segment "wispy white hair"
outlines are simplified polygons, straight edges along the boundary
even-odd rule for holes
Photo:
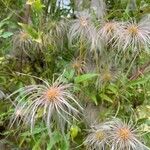
[[[129,22],[124,23],[124,25],[123,30],[120,30],[119,35],[119,39],[118,43],[115,44],[117,44],[124,50],[128,49],[129,48],[133,49],[131,50],[136,50],[140,51],[142,49],[148,49],[146,48],[150,46],[150,20],[143,18],[145,19],[143,19],[138,23],[134,20],[133,20]]]
[[[139,129],[134,126],[136,125],[134,125],[130,122],[127,123],[123,122],[119,119],[114,119],[111,124],[110,126],[111,128],[109,136],[111,148],[111,150],[126,150],[124,149],[131,150],[149,150],[149,148],[142,143],[139,139],[141,135],[140,134],[138,130]]]
[[[104,1],[105,0],[92,0],[91,3],[91,10],[92,8],[99,19],[101,18],[105,18],[104,17],[106,14],[106,5]]]
[[[89,133],[86,138],[84,142],[84,143],[86,146],[88,150],[106,150],[109,144],[108,135],[110,129],[111,129],[108,124],[102,123],[104,124],[100,124],[91,126],[91,129],[88,131]]]
[[[69,35],[68,33],[69,40],[72,45],[73,41],[76,41],[81,40],[91,45],[91,49],[95,48],[96,45],[97,47],[97,35],[96,30],[93,24],[91,16],[88,11],[81,11],[83,12],[78,12],[77,15],[77,19],[76,19],[71,22],[71,26],[69,30]]]
[[[24,123],[30,124],[31,128],[31,132],[34,128],[35,123],[38,119],[42,118],[45,122],[49,132],[50,133],[53,128],[53,123],[57,126],[58,126],[63,133],[65,129],[65,125],[69,125],[73,119],[77,119],[79,113],[82,108],[79,104],[75,99],[73,95],[69,90],[73,87],[69,84],[64,83],[58,78],[56,81],[51,84],[50,84],[46,81],[43,80],[43,84],[33,85],[29,85],[22,88],[21,88],[13,93],[8,97],[10,97],[16,94],[18,94],[14,101],[15,106],[14,121],[17,119],[16,113],[19,111],[20,105],[21,107],[22,119]]]

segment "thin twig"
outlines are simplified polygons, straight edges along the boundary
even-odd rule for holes
[[[132,75],[129,79],[131,80],[135,80],[143,74],[144,74],[144,73],[146,69],[146,68],[150,66],[150,61],[145,64]]]

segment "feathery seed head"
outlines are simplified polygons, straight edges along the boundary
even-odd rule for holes
[[[110,129],[109,125],[108,125],[104,123],[102,124],[100,124],[92,126],[90,130],[88,131],[90,132],[86,138],[84,142],[85,146],[86,144],[87,149],[94,150],[105,150],[106,148],[107,146],[108,148],[109,143],[108,138],[108,134]]]
[[[83,73],[85,70],[86,62],[81,60],[78,58],[74,59],[73,60],[71,63],[71,67],[77,72],[77,74]]]
[[[95,137],[96,135],[96,139],[101,141],[102,140],[104,139],[106,135],[105,134],[103,131],[97,131]]]
[[[91,10],[92,8],[97,16],[97,18],[99,18],[103,19],[106,13],[106,5],[104,0],[91,0]]]
[[[115,44],[118,44],[124,49],[122,50],[125,50],[129,48],[132,48],[132,50],[140,50],[144,48],[144,47],[148,47],[150,44],[150,27],[149,29],[150,24],[148,20],[142,20],[138,23],[134,21],[126,23],[124,23],[123,28],[124,29],[120,30],[120,33],[118,37],[119,37],[118,39],[118,43]]]
[[[96,87],[98,87],[98,88],[104,83],[109,83],[110,81],[110,83],[114,82],[119,78],[117,77],[121,74],[120,73],[119,69],[116,68],[116,66],[113,66],[109,64],[106,66],[105,66],[102,68],[101,69],[97,78],[96,83]]]
[[[138,150],[136,149],[143,150],[150,150],[149,148],[145,146],[142,142],[140,142],[138,138],[139,138],[138,129],[137,129],[131,124],[124,123],[119,119],[114,119],[101,124],[92,126],[92,127],[89,134],[84,142],[84,143],[87,147],[87,149],[94,150],[104,150],[108,149],[113,150]]]
[[[79,18],[81,26],[85,27],[86,25],[87,27],[88,23],[86,19],[87,18],[80,17],[82,18]]]
[[[113,76],[111,72],[108,70],[107,71],[103,73],[101,79],[102,77],[102,81],[106,82],[111,81]]]
[[[60,127],[60,128],[62,132],[65,130],[65,126],[66,124],[70,124],[72,119],[76,119],[77,116],[78,118],[79,111],[83,109],[82,108],[79,104],[74,98],[74,97],[70,91],[71,87],[71,85],[69,84],[65,84],[60,81],[60,79],[57,79],[52,85],[47,82],[48,81],[44,81],[43,80],[44,84],[38,85],[31,85],[21,88],[9,96],[11,96],[20,92],[22,93],[16,97],[15,101],[16,105],[15,112],[17,112],[20,105],[22,105],[22,109],[24,109],[23,114],[23,119],[26,124],[26,122],[31,125],[31,131],[34,127],[35,121],[37,120],[37,116],[39,111],[42,110],[42,117],[45,121],[48,129],[50,132],[52,128],[52,124],[55,122],[58,127]],[[76,106],[77,108],[74,107]]]
[[[17,105],[15,109],[13,114],[12,115],[10,119],[10,124],[9,122],[10,129],[15,123],[19,126],[21,122],[25,121],[24,118],[24,113],[25,109],[24,109],[23,105]],[[26,125],[26,122],[25,123]]]
[[[122,26],[122,24],[118,22],[114,21],[108,21],[110,22],[105,22],[99,30],[98,33],[98,38],[102,39],[103,41],[104,39],[104,42],[108,43],[112,41],[113,40],[115,40],[116,41],[118,37],[119,31],[121,30]]]
[[[16,33],[13,38],[13,46],[15,51],[17,48],[18,48],[24,51],[25,52],[29,50],[31,46],[32,42],[31,38],[29,37],[28,33],[24,32],[25,31],[21,31],[17,33]]]
[[[110,132],[109,137],[111,148],[111,150],[119,150],[130,149],[135,150],[139,149],[144,150],[144,148],[148,150],[146,146],[141,142],[139,140],[140,135],[138,133],[138,129],[137,129],[131,124],[127,123],[123,123],[120,119],[116,119],[115,121],[114,119],[110,125],[111,128]]]
[[[73,41],[77,41],[80,40],[85,43],[91,45],[91,49],[95,48],[97,43],[97,36],[95,28],[92,22],[90,14],[89,15],[88,11],[85,11],[77,13],[77,19],[73,20],[71,26],[69,30],[69,36],[68,34],[71,45],[72,43],[73,45]]]
[[[67,24],[65,20],[55,21],[57,20],[51,20],[47,22],[44,27],[45,35],[43,39],[44,39],[43,42],[46,46],[49,45],[51,45],[58,49],[63,49],[65,38],[67,34],[66,35],[67,31]]]

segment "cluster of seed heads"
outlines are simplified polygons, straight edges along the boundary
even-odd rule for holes
[[[125,123],[123,122],[119,119],[113,119],[113,120],[106,122],[102,124],[92,126],[84,142],[88,150],[108,150],[106,149],[113,150],[149,150],[149,148],[144,145],[140,140],[141,140],[140,135],[141,135],[140,130],[130,123]]]

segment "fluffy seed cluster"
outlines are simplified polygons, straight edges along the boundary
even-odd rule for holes
[[[18,122],[22,122],[21,121],[25,124],[29,124],[31,127],[31,132],[33,129],[36,121],[41,118],[44,120],[49,131],[51,131],[54,122],[59,127],[63,133],[65,129],[65,125],[70,124],[73,119],[77,119],[79,116],[79,111],[83,109],[82,108],[71,93],[70,90],[72,88],[70,84],[66,84],[62,83],[58,78],[52,85],[47,82],[48,81],[44,81],[43,80],[44,84],[36,85],[31,85],[21,88],[10,95],[10,97],[15,94],[19,93],[19,95],[15,98],[14,102],[16,106],[15,111],[12,117],[11,123],[11,127],[13,125],[15,121],[19,119],[20,121]]]
[[[119,39],[119,43],[123,49],[123,50],[127,50],[126,49],[131,47],[133,51],[134,50],[139,50],[144,47],[148,47],[150,44],[150,30],[149,25],[150,27],[150,21],[146,19],[142,19],[138,24],[136,21],[128,22],[123,24],[123,30],[120,30]]]
[[[109,121],[99,125],[93,126],[89,132],[89,133],[84,143],[87,147],[87,149],[92,150],[104,150],[108,149],[113,150],[149,150],[149,148],[144,145],[139,139],[140,139],[140,135],[137,129],[132,125],[128,123],[128,124],[123,122],[119,119],[114,119],[111,121]]]
[[[121,28],[122,27],[120,22],[114,21],[108,21],[110,22],[105,22],[103,23],[101,28],[99,29],[98,33],[98,37],[102,39],[103,39],[104,42],[108,43],[112,41],[112,40],[117,38],[119,33],[119,31]]]
[[[26,53],[28,52],[28,49],[29,51],[32,46],[32,41],[28,34],[24,31],[19,31],[21,32],[17,32],[14,36],[13,41],[13,47],[14,51],[19,48],[20,50],[24,50],[22,51]]]
[[[73,68],[76,72],[78,75],[84,73],[85,72],[86,62],[81,60],[78,58],[74,58],[72,62],[71,63],[71,68]]]
[[[85,143],[87,149],[90,150],[105,150],[106,148],[106,146],[107,148],[109,144],[108,137],[108,132],[106,131],[110,130],[110,128],[107,124],[103,123],[105,124],[96,125],[92,126],[90,130],[89,129],[89,133],[84,142],[84,145]]]
[[[83,41],[89,44],[90,42],[92,49],[95,46],[97,38],[96,31],[91,19],[91,15],[87,12],[89,11],[85,11],[81,12],[78,12],[77,15],[77,19],[76,19],[71,22],[71,26],[69,30],[69,35],[68,35],[70,43],[72,44],[74,40],[81,40],[83,43]]]
[[[103,21],[98,29],[94,26],[92,20],[91,16],[88,11],[84,11],[77,14],[77,19],[74,20],[69,30],[69,39],[72,44],[72,41],[76,39],[85,41],[91,44],[91,50],[96,49],[102,49],[104,42],[107,46],[107,44],[111,43],[111,46],[123,51],[130,49],[139,51],[150,45],[150,27],[149,29],[150,24],[150,20],[147,18],[142,19],[138,22],[132,20],[128,22],[120,22],[113,20],[107,21]]]

